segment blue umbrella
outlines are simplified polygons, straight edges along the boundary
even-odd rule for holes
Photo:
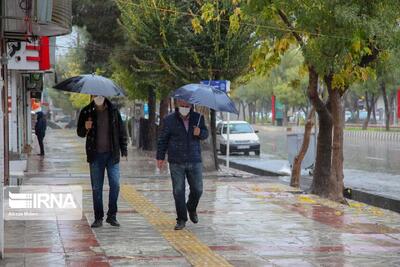
[[[238,114],[238,112],[233,101],[229,97],[226,93],[222,91],[211,86],[206,85],[202,84],[188,84],[181,87],[174,91],[170,96],[174,98],[183,100],[191,104],[199,105],[203,106],[219,111],[233,113]]]
[[[53,87],[57,89],[70,92],[87,94],[94,95],[98,95],[107,97],[112,96],[125,96],[124,90],[117,85],[111,80],[102,76],[97,75],[93,74],[88,74],[84,75],[81,75],[69,78]]]

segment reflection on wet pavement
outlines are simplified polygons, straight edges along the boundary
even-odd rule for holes
[[[34,155],[29,159],[29,168],[24,184],[82,184],[84,191],[84,218],[80,221],[7,221],[5,228],[6,257],[0,265],[10,266],[247,266],[400,266],[400,215],[352,201],[346,206],[311,195],[304,195],[285,185],[272,183],[273,179],[255,176],[230,170],[230,174],[236,173],[236,177],[223,172],[207,173],[204,185],[204,193],[198,210],[200,222],[196,225],[188,222],[186,230],[177,233],[173,230],[175,215],[170,179],[166,170],[159,173],[155,168],[153,153],[143,153],[130,148],[129,161],[121,161],[122,183],[118,218],[122,225],[119,229],[106,225],[93,231],[88,224],[93,220],[91,192],[87,165],[84,152],[84,140],[76,138],[73,130],[50,131],[46,139],[47,153],[44,159]],[[108,195],[108,186],[104,191],[104,200]]]
[[[344,156],[345,160],[344,165],[346,169],[351,169],[396,174],[400,174],[400,164],[397,163],[400,161],[400,143],[393,141],[384,141],[369,139],[350,137],[345,137],[344,142]],[[278,156],[276,158],[287,159],[287,150],[286,131],[259,130],[258,136],[260,137],[262,152],[268,154]]]

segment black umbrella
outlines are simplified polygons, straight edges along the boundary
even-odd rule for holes
[[[125,96],[123,89],[117,85],[111,80],[102,76],[97,75],[93,74],[85,74],[87,75],[82,75],[69,78],[66,80],[54,86],[55,89],[57,89],[70,92],[86,94],[94,95],[98,95],[107,97],[112,96]]]
[[[170,96],[177,99],[181,99],[191,104],[199,105],[203,106],[219,111],[233,113],[238,114],[238,112],[233,101],[229,97],[226,93],[222,91],[211,86],[206,85],[202,84],[188,84],[181,87],[174,91]]]

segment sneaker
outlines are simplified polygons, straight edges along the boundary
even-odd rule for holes
[[[195,224],[197,224],[199,220],[198,221],[198,216],[196,211],[189,211],[188,214],[189,212],[189,217],[191,221]]]
[[[92,223],[91,228],[97,228],[102,227],[102,219],[97,219]]]
[[[108,217],[106,220],[106,222],[113,226],[118,227],[120,226],[120,224],[115,217]]]
[[[177,221],[176,226],[175,224],[174,230],[181,230],[185,228],[185,226],[186,222],[184,221]]]

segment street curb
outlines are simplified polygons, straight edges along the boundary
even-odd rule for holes
[[[347,188],[345,189],[350,190],[350,193],[344,194],[346,198],[367,204],[373,206],[380,208],[389,210],[400,213],[400,200],[393,199],[391,198],[373,194],[363,191],[357,189]],[[273,177],[282,176],[286,176],[288,175],[275,172],[264,170],[243,164],[238,163],[230,161],[230,167],[243,171],[257,175],[264,176],[275,176]],[[225,164],[227,160],[219,158],[218,160],[220,164]],[[277,182],[284,184],[287,184],[282,181],[278,179]],[[300,179],[304,182],[305,179]]]
[[[280,174],[275,172],[265,170],[257,168],[243,164],[238,163],[230,161],[230,167],[243,171],[247,172],[261,176],[285,176],[284,174]],[[226,164],[226,160],[224,159],[219,158],[218,161],[221,164]]]
[[[351,191],[350,196],[346,198],[348,198],[354,200],[373,206],[389,210],[400,213],[400,200],[398,200],[378,195],[373,194],[355,189],[350,189]]]

